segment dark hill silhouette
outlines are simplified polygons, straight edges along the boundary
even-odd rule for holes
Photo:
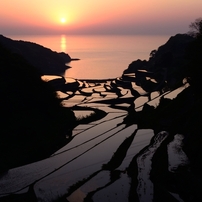
[[[143,70],[150,71],[150,77],[155,78],[159,83],[162,80],[166,81],[164,87],[172,89],[182,84],[182,81],[185,77],[190,86],[178,94],[176,98],[170,99],[161,98],[160,103],[156,108],[145,104],[142,111],[133,114],[134,119],[140,128],[152,128],[156,134],[161,131],[167,131],[173,136],[176,134],[183,134],[183,150],[189,158],[190,163],[188,168],[184,166],[179,167],[174,175],[168,172],[167,165],[168,162],[165,162],[167,151],[163,151],[163,146],[156,152],[152,161],[153,165],[153,169],[150,176],[158,193],[155,201],[165,201],[165,194],[163,189],[167,186],[175,190],[184,201],[201,201],[202,199],[201,191],[202,187],[202,146],[201,130],[202,116],[202,107],[201,103],[202,99],[201,82],[202,54],[202,31],[195,37],[187,35],[177,35],[170,38],[166,44],[151,52],[151,58],[147,61],[137,60],[130,64],[128,69],[124,73],[127,77],[127,73],[134,73],[138,77],[142,77],[135,79],[141,80],[139,85],[143,86],[146,82],[146,73],[138,74],[138,71]],[[202,30],[202,19],[200,22],[200,30]]]
[[[171,87],[172,87],[179,84],[178,81],[182,85],[182,81],[185,76],[185,66],[187,63],[186,57],[185,56],[187,52],[187,49],[190,43],[194,40],[193,37],[187,34],[177,34],[177,35],[170,37],[170,38],[165,44],[161,46],[156,50],[151,51],[150,57],[148,61],[144,60],[137,60],[132,62],[124,72],[124,74],[133,73],[138,73],[138,70],[145,70],[149,71],[153,73],[152,76],[157,82],[161,82],[164,81]]]
[[[148,61],[137,60],[131,63],[128,68],[124,72],[123,77],[129,73],[135,73],[140,84],[143,88],[147,84],[145,73],[139,74],[138,70],[144,70],[149,71],[150,77],[156,79],[158,83],[164,82],[164,84],[161,88],[173,89],[176,87],[181,85],[184,78],[189,82],[190,86],[173,101],[169,102],[165,107],[167,111],[157,109],[152,112],[150,111],[143,118],[145,122],[149,123],[149,117],[154,116],[154,111],[158,114],[156,117],[160,117],[161,120],[166,119],[171,121],[171,123],[168,127],[183,133],[185,135],[184,148],[192,163],[194,169],[199,170],[202,168],[201,131],[201,115],[202,111],[201,102],[202,98],[201,83],[202,52],[202,35],[200,32],[196,37],[186,34],[178,34],[172,37],[163,45],[158,48],[158,49],[151,52],[151,56]],[[154,121],[154,117],[152,117],[151,121]]]
[[[71,131],[72,126],[75,119],[73,112],[61,106],[59,101],[56,97],[56,95],[49,84],[42,81],[40,75],[33,66],[32,66],[23,58],[19,55],[8,50],[0,43],[0,93],[1,97],[0,102],[0,114],[1,118],[0,137],[1,138],[0,145],[0,170],[4,170],[32,162],[46,157],[65,144],[66,140],[67,131]]]
[[[67,54],[62,52],[60,53],[55,52],[50,49],[44,47],[35,43],[30,42],[13,40],[5,37],[2,35],[0,35],[0,43],[6,47],[9,50],[14,53],[16,53],[22,56],[33,66],[37,68],[42,75],[45,74],[61,74],[69,67],[64,64],[69,62],[73,59]]]

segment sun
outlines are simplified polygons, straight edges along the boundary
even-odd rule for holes
[[[65,22],[66,24],[66,19],[64,17],[60,19],[60,22],[64,24]]]

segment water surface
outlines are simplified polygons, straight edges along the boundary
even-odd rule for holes
[[[115,78],[121,76],[123,72],[128,66],[132,61],[139,59],[145,60],[144,59],[148,60],[151,51],[158,48],[162,44],[166,43],[170,36],[164,35],[146,35],[142,36],[138,35],[78,35],[74,36],[70,35],[25,35],[21,36],[9,36],[13,39],[19,40],[30,41],[40,44],[53,50],[59,52],[65,52],[69,54],[73,58],[79,58],[79,61],[73,61],[68,64],[71,68],[65,72],[65,76],[70,77],[81,79],[100,79]]]

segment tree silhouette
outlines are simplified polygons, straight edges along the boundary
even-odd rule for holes
[[[198,95],[199,91],[197,89],[199,89],[201,86],[201,78],[202,60],[202,18],[199,18],[190,24],[190,29],[189,34],[195,38],[188,48],[187,55],[188,62],[187,65],[187,73],[189,80],[189,82],[196,90]]]
[[[197,38],[202,36],[202,18],[199,18],[197,19],[193,22],[191,23],[189,27],[190,27],[189,35],[193,36],[193,37]]]

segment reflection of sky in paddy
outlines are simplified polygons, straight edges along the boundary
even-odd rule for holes
[[[59,184],[63,184],[66,188],[67,187],[72,184],[77,182],[78,179],[82,179],[87,177],[96,171],[101,169],[101,165],[109,160],[115,151],[125,138],[126,134],[130,134],[134,129],[134,127],[128,128],[121,131],[123,128],[123,126],[116,127],[108,132],[105,131],[110,128],[105,128],[104,123],[100,126],[102,129],[102,131],[95,129],[94,132],[85,131],[77,136],[67,145],[60,150],[61,151],[69,148],[70,150],[62,155],[58,158],[58,162],[61,162],[63,158],[66,159],[71,157],[71,159],[78,155],[83,153],[83,155],[73,161],[56,173],[49,177],[48,177],[39,184],[38,189],[45,190],[47,186],[49,191],[52,191],[49,189],[57,189],[57,183],[55,183],[56,178]],[[85,140],[91,140],[88,138],[93,138],[97,135],[104,131],[107,132],[99,136],[99,137],[88,142]],[[87,153],[84,152],[90,149]],[[100,131],[97,134],[96,131]],[[108,148],[107,150],[102,148]],[[82,144],[86,142],[85,145]],[[60,193],[62,190],[60,188]],[[42,194],[46,192],[40,193]],[[51,188],[50,186],[51,183]]]
[[[156,92],[152,92],[151,95],[151,99],[153,99],[159,96],[160,95],[158,91],[154,91]]]
[[[42,78],[41,79],[45,81],[50,81],[51,80],[64,78],[62,76],[50,75],[44,75],[40,77]]]
[[[155,91],[157,92],[152,92],[151,95],[151,101],[150,101],[147,103],[151,106],[157,107],[159,104],[161,96],[159,98],[158,96],[160,95],[159,92]]]
[[[96,92],[95,91],[92,95],[93,99],[94,98],[104,99],[100,96],[100,93]]]
[[[129,91],[130,90],[119,87],[120,91],[121,89],[121,93],[123,96],[127,96],[127,95]]]
[[[130,185],[130,180],[127,175],[127,174],[122,173],[121,178],[104,189],[96,193],[92,198],[96,201],[108,201],[106,200],[112,197],[114,202],[115,201],[127,201],[128,197],[128,193]],[[128,167],[130,162],[134,156],[135,155],[148,144],[149,144],[150,139],[153,135],[153,134],[152,130],[139,130],[136,135],[133,141],[131,146],[128,151],[125,159],[122,163],[118,169],[123,171]],[[72,202],[78,199],[78,195],[81,194],[80,197],[82,198],[86,196],[86,193],[88,193],[91,191],[96,190],[96,188],[104,186],[109,182],[109,172],[107,171],[101,171],[98,175],[92,178],[92,179],[82,186],[69,197],[68,196],[68,200]],[[137,128],[136,125],[133,125],[128,128],[124,130],[117,134],[116,140],[114,139],[113,138],[109,141],[113,144],[110,145],[113,147],[114,145],[118,146],[124,139],[121,138],[121,136],[126,138],[127,137],[131,135],[135,130]],[[100,160],[105,152],[103,149],[101,152],[101,157],[96,151],[96,157],[98,154],[99,160]],[[109,150],[109,154],[107,149],[107,153],[110,155],[114,154],[113,153],[113,150]],[[103,159],[102,162],[106,162],[108,161]],[[91,158],[93,159],[95,155],[92,155]],[[116,146],[112,149],[116,150]],[[113,140],[117,141],[113,143]],[[116,195],[114,192],[116,189]],[[104,149],[106,145],[104,144]],[[107,160],[107,156],[106,154],[106,158]],[[93,166],[90,167],[93,168]],[[114,196],[109,196],[112,195]]]
[[[98,97],[95,96],[91,102],[95,102],[99,101],[110,100],[114,98],[117,98],[118,96],[113,97],[110,95],[111,96],[102,97],[96,96]]]
[[[84,83],[78,80],[76,81],[79,83],[79,87],[82,87]]]
[[[92,125],[90,124],[79,124],[79,126],[75,127],[74,130],[77,131],[78,131],[78,130],[83,132],[83,131],[92,127]]]
[[[83,130],[84,129],[79,129],[81,130],[77,129],[72,131],[72,136],[74,136],[82,132]]]
[[[158,95],[160,95],[159,92],[156,91],[156,92],[151,93],[151,98],[152,100],[148,102],[148,104],[155,107],[159,105],[161,97],[163,96],[165,98],[172,99],[177,98],[175,97],[187,87],[181,87],[179,88],[178,88],[175,90],[171,92],[167,92],[163,94],[160,96]]]
[[[115,97],[113,98],[117,97],[113,92],[102,92],[101,95],[109,97]]]
[[[86,106],[95,108],[105,111],[107,113],[126,113],[126,112],[125,110],[117,109],[116,109],[109,107],[109,105],[97,103],[92,103],[94,102],[90,103],[85,104],[85,103],[78,106]]]
[[[155,83],[156,83],[158,82],[154,79],[150,77],[146,77],[146,80],[149,80]]]
[[[69,95],[72,95],[74,93],[71,91],[67,91],[65,92]]]
[[[93,93],[94,89],[94,87],[87,87],[89,88],[84,88],[83,87],[82,92]]]
[[[92,191],[97,188],[98,188],[104,184],[106,184],[110,179],[109,175],[109,171],[103,171],[97,174],[94,178],[82,186],[78,189],[71,195],[67,198],[69,200],[67,201],[74,202],[83,201],[86,196],[87,193]]]
[[[120,104],[116,104],[116,106],[119,106],[126,107],[126,108],[130,106],[130,104],[124,103]]]
[[[146,145],[148,145],[150,141],[154,134],[152,129],[139,129],[131,146],[129,150],[128,151],[128,155],[132,155],[134,151],[135,152],[139,152],[141,149],[142,148]]]
[[[77,95],[67,100],[63,100],[62,103],[63,106],[66,107],[71,107],[82,102],[85,98],[86,97],[81,95]]]
[[[109,93],[109,95],[107,92],[107,96],[103,96],[106,94],[104,93],[99,94],[101,93],[92,93],[92,95],[87,97],[93,99],[93,102],[103,100],[108,100],[108,98],[117,98],[118,96],[117,95],[113,93]]]
[[[141,111],[143,107],[143,104],[147,102],[148,100],[148,98],[146,97],[141,97],[143,96],[139,97],[135,100],[134,104],[135,102],[135,107],[136,111]]]
[[[153,136],[154,135],[153,130],[149,129],[139,129],[129,149],[128,149],[126,157],[120,166],[119,169],[125,169],[129,164],[134,156],[147,145],[149,144],[151,139]],[[134,130],[138,127],[135,125],[133,125],[133,128]]]
[[[62,77],[65,79],[66,83],[73,83],[77,81],[73,78],[66,77]]]
[[[103,87],[96,87],[94,88],[96,92],[105,92],[107,90]]]
[[[99,92],[104,93],[106,92],[106,89],[103,87],[99,87],[101,86],[97,87],[92,87],[84,88],[80,91],[87,93],[91,93],[95,92],[96,93],[101,93]]]
[[[85,130],[81,133],[73,138],[73,140],[68,144],[62,148],[58,151],[57,152],[57,153],[74,147],[77,148],[75,149],[68,151],[68,153],[71,151],[71,156],[73,155],[74,157],[73,153],[79,153],[86,150],[89,147],[94,146],[96,142],[99,142],[123,128],[124,128],[124,125],[117,127],[117,122],[122,122],[123,117],[117,119],[109,121],[110,123],[109,125],[108,121],[104,122],[94,126],[93,127],[92,125],[90,130]],[[79,145],[85,142],[87,142],[85,145],[85,147],[81,146],[82,147],[77,147]],[[87,141],[89,140],[91,140],[92,141]],[[76,151],[73,151],[74,150]]]
[[[131,82],[132,86],[132,88],[138,92],[139,94],[143,95],[147,93],[147,92],[143,90],[140,86],[137,86],[135,82]]]
[[[3,176],[3,182],[0,181],[0,186],[7,186],[9,191],[18,189],[18,181],[25,185],[30,183],[49,172],[53,171],[64,163],[64,167],[39,182],[35,186],[35,192],[44,199],[49,197],[48,195],[50,192],[52,198],[54,194],[59,195],[67,193],[67,189],[72,185],[94,173],[102,168],[102,164],[108,162],[124,140],[132,134],[137,129],[137,125],[133,124],[127,128],[125,124],[121,124],[128,113],[126,108],[131,106],[127,103],[134,99],[121,99],[124,98],[133,98],[130,89],[118,86],[113,82],[116,86],[110,87],[111,80],[104,83],[97,84],[84,81],[81,82],[71,78],[66,78],[66,84],[70,83],[79,82],[80,88],[76,92],[68,91],[65,93],[57,90],[58,97],[62,99],[69,97],[61,103],[66,107],[76,106],[74,105],[96,108],[107,112],[106,116],[99,120],[86,124],[81,124],[74,128],[72,132],[72,138],[70,142],[55,153],[61,155],[56,155],[48,159],[25,166],[21,168],[11,169],[5,178]],[[96,201],[107,201],[107,195],[113,194],[112,201],[127,201],[128,193],[130,184],[127,174],[122,173],[120,179],[106,188],[96,193],[93,197]],[[125,171],[131,161],[136,154],[149,144],[154,134],[152,129],[142,130],[139,129],[132,142],[128,150],[125,158],[121,164],[117,169]],[[76,196],[85,197],[88,190],[93,190],[97,187],[104,185],[110,181],[108,171],[99,172],[101,173],[90,180],[72,195],[67,199],[71,202],[76,201]],[[163,95],[159,96],[159,92],[151,92],[151,101],[149,101],[147,96],[138,97],[134,102],[136,111],[142,110],[143,104],[147,102],[150,105],[157,106],[161,97],[173,99],[180,92],[185,88],[180,88],[170,93],[166,93]],[[179,147],[181,142],[180,136],[175,136],[175,139],[168,145],[170,169],[174,168],[178,166],[177,162],[187,161]],[[81,118],[89,115],[94,112],[90,110],[73,110],[77,118]],[[99,101],[106,101],[111,99],[112,103],[117,97],[121,103],[112,105],[99,103]],[[132,87],[142,95],[147,93],[139,86],[132,82]],[[60,76],[44,76],[43,79],[50,80],[61,78]],[[115,91],[120,92],[123,96],[118,97]],[[176,152],[176,147],[180,149]],[[10,178],[9,182],[6,178]],[[8,184],[4,184],[5,180]]]
[[[64,98],[68,97],[68,95],[67,94],[60,91],[56,91],[57,97],[61,99]]]
[[[164,96],[165,98],[174,99],[179,93],[185,89],[185,87],[181,87],[179,88],[178,88],[175,90]]]
[[[126,115],[122,113],[111,113],[107,114],[103,119],[96,121],[90,123],[92,124],[98,124],[109,121],[115,119],[119,119],[117,118],[122,117],[122,119],[125,118]]]
[[[93,113],[95,113],[91,110],[73,110],[74,113],[77,118],[85,117],[91,115]]]
[[[126,94],[125,94],[120,98],[127,98],[134,97],[131,93],[131,91],[129,89]]]

